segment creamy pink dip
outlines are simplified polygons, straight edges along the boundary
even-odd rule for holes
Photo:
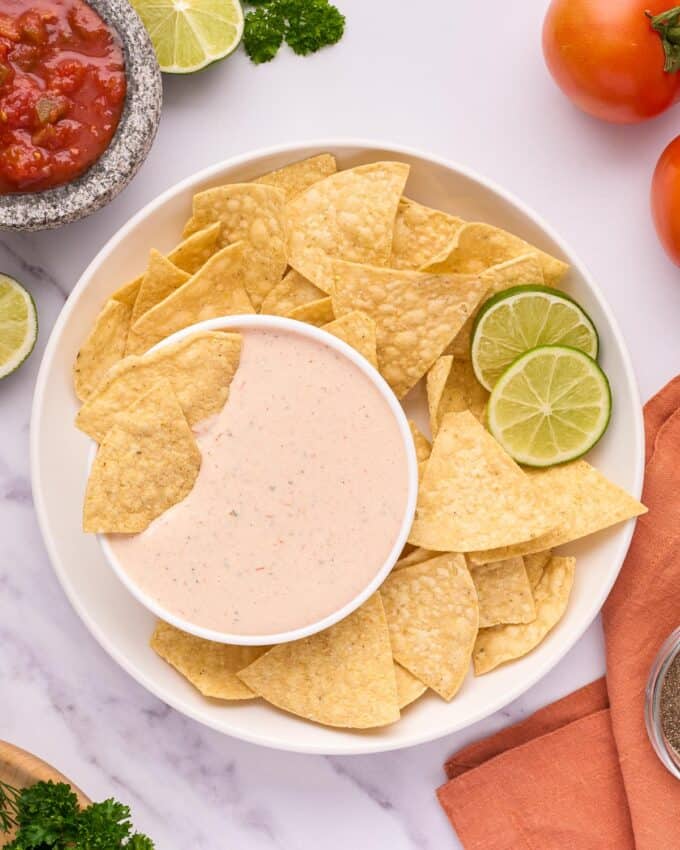
[[[388,405],[371,381],[348,359],[322,343],[288,332],[245,330],[239,368],[232,383],[228,402],[219,415],[195,428],[203,462],[192,492],[140,534],[108,536],[115,556],[133,581],[167,610],[199,626],[236,634],[273,634],[309,625],[340,609],[366,587],[390,554],[406,511],[408,483],[406,454],[398,425]]]

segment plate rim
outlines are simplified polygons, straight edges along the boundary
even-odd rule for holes
[[[38,416],[44,400],[49,365],[52,361],[61,332],[79,297],[89,283],[92,272],[137,225],[175,195],[226,170],[260,159],[287,153],[308,156],[344,148],[367,152],[376,151],[415,158],[434,163],[480,185],[502,199],[530,220],[557,245],[562,253],[578,271],[599,302],[620,352],[623,370],[634,408],[633,432],[635,445],[632,496],[640,499],[644,476],[644,421],[638,386],[627,345],[607,300],[576,252],[533,208],[494,181],[455,161],[421,149],[381,140],[352,137],[324,137],[263,147],[224,159],[178,181],[146,204],[102,246],[82,273],[64,305],[52,329],[41,360],[32,401],[29,450],[32,493],[38,523],[51,565],[66,596],[81,620],[97,642],[132,678],[158,699],[184,715],[224,735],[281,751],[320,755],[363,755],[405,749],[439,739],[468,728],[494,714],[518,698],[550,672],[576,644],[598,615],[618,576],[629,548],[636,522],[633,518],[621,526],[617,550],[618,567],[593,601],[591,611],[569,640],[546,659],[536,665],[520,684],[509,689],[462,722],[452,712],[452,722],[443,730],[430,731],[426,728],[405,742],[357,735],[349,745],[345,742],[340,746],[297,743],[293,745],[248,731],[228,732],[177,697],[166,694],[115,647],[80,603],[60,562],[54,541],[48,532],[44,499],[39,487]]]

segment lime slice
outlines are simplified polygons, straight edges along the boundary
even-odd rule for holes
[[[594,360],[579,350],[563,346],[543,346],[531,350],[520,357],[504,372],[492,391],[487,408],[488,427],[493,436],[517,462],[530,466],[543,467],[566,462],[582,456],[596,444],[606,430],[611,414],[611,393],[607,377]]]
[[[508,289],[490,298],[479,311],[474,325],[471,347],[471,357],[473,368],[478,379],[486,389],[492,390],[498,379],[517,357],[536,346],[549,345],[564,345],[578,349],[596,359],[598,351],[598,336],[592,321],[582,308],[564,293],[539,285],[524,285]]]
[[[131,0],[132,5],[140,16],[151,38],[161,70],[167,73],[186,74],[195,72],[227,56],[237,47],[242,38],[244,23],[243,13],[239,0]]]
[[[33,349],[37,337],[38,325],[36,309],[31,295],[15,280],[5,275],[0,274],[0,379],[5,377],[17,369],[29,355]]]

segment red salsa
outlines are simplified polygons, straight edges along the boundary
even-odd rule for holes
[[[0,193],[40,191],[69,182],[86,170],[107,148],[117,127],[124,104],[126,89],[123,52],[117,36],[83,0],[0,0]]]

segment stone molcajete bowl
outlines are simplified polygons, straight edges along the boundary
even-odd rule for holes
[[[125,106],[116,132],[109,146],[99,159],[82,175],[70,183],[40,192],[2,195],[0,199],[0,230],[37,230],[55,228],[75,221],[94,212],[112,200],[130,181],[144,161],[151,147],[159,124],[162,100],[162,85],[160,71],[152,45],[143,24],[127,0],[87,0],[88,3],[119,36],[124,49],[127,90]]]

